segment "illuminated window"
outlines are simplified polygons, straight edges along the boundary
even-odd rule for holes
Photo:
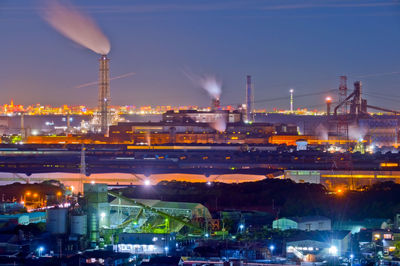
[[[392,235],[390,234],[385,234],[383,235],[384,239],[392,239]]]

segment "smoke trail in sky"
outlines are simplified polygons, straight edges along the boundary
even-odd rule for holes
[[[209,95],[214,99],[219,99],[222,91],[222,82],[212,75],[205,75],[201,76],[194,74],[187,70],[183,70],[184,75],[189,79],[197,86],[199,86],[208,92]]]
[[[42,15],[45,20],[54,28],[66,37],[83,46],[99,54],[104,55],[108,54],[110,50],[110,42],[91,18],[83,14],[73,7],[71,6],[64,6],[55,0],[48,1],[47,7]]]
[[[94,82],[90,82],[78,85],[74,87],[75,89],[79,88],[90,87],[88,86],[98,85],[99,83],[99,81],[92,81]],[[130,72],[125,74],[124,74],[110,78],[109,80],[111,81],[113,80],[125,78],[136,74],[135,72]]]

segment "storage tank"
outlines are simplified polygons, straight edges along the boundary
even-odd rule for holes
[[[66,234],[67,226],[67,219],[68,209],[66,208],[60,208],[58,209],[48,209],[47,212],[47,218],[46,225],[47,231],[48,231],[52,234]]]
[[[75,215],[71,216],[71,229],[70,233],[73,235],[86,235],[87,231],[87,215]]]

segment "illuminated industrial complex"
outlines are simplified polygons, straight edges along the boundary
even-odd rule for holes
[[[148,65],[139,61],[134,63],[137,71],[115,76],[110,75],[112,69],[121,69],[121,55],[110,53],[123,47],[120,43],[111,49],[109,38],[91,17],[72,4],[65,5],[58,1],[48,1],[37,8],[44,23],[63,36],[88,52],[90,69],[98,75],[97,81],[72,87],[78,89],[97,86],[97,96],[83,97],[84,93],[69,91],[81,104],[55,106],[48,104],[21,105],[11,100],[0,107],[0,265],[292,265],[400,265],[400,111],[373,105],[366,99],[380,94],[370,94],[363,89],[363,81],[368,75],[351,76],[352,86],[345,75],[337,76],[335,88],[317,92],[305,93],[290,85],[275,98],[257,99],[258,91],[264,89],[255,82],[267,71],[240,64],[240,84],[223,85],[220,77],[212,74],[198,74],[183,66],[180,73],[209,98],[205,106],[191,105],[185,100],[180,106],[138,104],[139,100],[126,100],[124,105],[114,105],[113,93],[119,89],[112,81],[136,75]],[[162,5],[123,10],[124,5],[107,8],[82,4],[82,9],[94,14],[134,11],[143,16],[155,8],[159,13],[185,5]],[[398,3],[360,3],[266,6],[259,10],[304,9],[391,6]],[[301,98],[309,100],[316,95],[322,96],[313,108],[300,108],[296,101]],[[240,88],[240,99],[234,93],[227,95],[236,100],[237,104],[225,104],[225,87]],[[214,7],[195,5],[186,13],[224,10],[224,5]],[[165,68],[158,52],[152,51],[158,62],[149,61],[152,79],[156,67]],[[287,108],[274,109],[274,103],[284,100]],[[136,46],[129,44],[129,52],[138,52]],[[233,58],[240,54],[227,50]],[[182,41],[181,49],[191,43]],[[267,66],[280,67],[274,61]],[[96,101],[96,106],[89,106],[90,100]],[[173,60],[182,63],[174,53]],[[141,91],[135,87],[135,98]],[[238,10],[239,4],[228,7]],[[58,63],[66,64],[61,56]],[[15,11],[14,7],[4,11]]]

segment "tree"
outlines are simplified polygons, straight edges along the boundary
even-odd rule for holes
[[[394,256],[398,258],[400,258],[400,241],[397,241],[394,246],[395,246],[395,251],[394,249],[393,256]]]

